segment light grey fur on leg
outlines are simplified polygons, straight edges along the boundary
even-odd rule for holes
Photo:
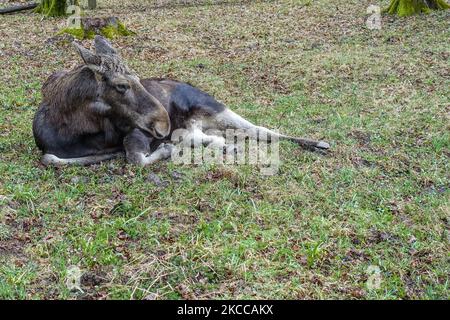
[[[98,155],[74,158],[60,158],[55,155],[51,154],[44,154],[41,161],[45,166],[52,165],[56,166],[69,165],[89,165],[116,158],[123,156],[123,152],[119,152],[115,153]]]
[[[203,145],[204,147],[209,145],[219,147],[225,147],[225,138],[219,135],[221,133],[219,132],[218,135],[210,135],[203,132],[201,127],[194,122],[188,126],[188,133],[183,136],[183,142],[182,140],[183,145],[187,146],[196,147]]]
[[[229,109],[225,109],[225,110],[219,113],[210,119],[209,120],[205,120],[203,125],[204,129],[212,128],[216,128],[221,130],[232,129],[238,129],[249,130],[249,133],[254,132],[255,138],[262,133],[268,136],[275,136],[279,138],[284,140],[288,140],[296,143],[305,148],[310,148],[329,149],[330,145],[323,141],[317,141],[309,139],[293,137],[277,133],[271,130],[264,127],[255,125],[240,116]]]
[[[144,166],[152,164],[158,161],[167,159],[171,157],[172,151],[174,147],[172,144],[162,143],[155,151],[148,155],[145,154],[141,152],[133,154],[133,163]]]

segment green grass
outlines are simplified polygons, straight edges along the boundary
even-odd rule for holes
[[[32,140],[31,121],[40,100],[40,85],[54,71],[72,67],[80,60],[65,39],[50,39],[63,27],[64,19],[45,19],[33,14],[7,15],[0,22],[0,62],[2,66],[0,98],[0,298],[127,299],[218,298],[449,299],[449,155],[449,26],[448,11],[402,19],[383,16],[382,30],[372,31],[365,28],[366,10],[371,1],[314,1],[304,7],[296,1],[259,2],[236,5],[207,5],[196,7],[167,7],[140,12],[141,2],[133,4],[99,1],[98,16],[110,10],[138,35],[114,40],[126,60],[142,77],[167,76],[189,82],[212,94],[246,118],[289,134],[327,140],[333,149],[325,156],[300,150],[291,143],[280,144],[281,169],[276,176],[262,176],[254,166],[182,166],[164,162],[142,169],[118,160],[88,167],[45,168],[39,164],[40,154]],[[67,269],[73,265],[82,269],[81,292],[67,290]],[[366,286],[371,266],[380,268],[381,286],[372,290]],[[152,171],[167,183],[160,188],[147,179]]]

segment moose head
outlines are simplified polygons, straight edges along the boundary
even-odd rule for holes
[[[117,52],[106,39],[100,36],[95,36],[95,54],[89,50],[74,42],[74,44],[84,62],[87,69],[94,73],[97,82],[96,105],[101,106],[102,110],[119,117],[123,121],[127,122],[130,127],[135,127],[147,132],[157,139],[162,139],[170,134],[170,121],[168,113],[161,103],[146,90],[141,83],[139,77],[127,67]]]

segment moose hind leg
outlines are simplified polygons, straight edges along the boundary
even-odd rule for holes
[[[330,148],[329,144],[323,141],[318,141],[305,138],[292,137],[278,133],[264,127],[255,125],[232,111],[229,109],[225,109],[225,110],[214,115],[207,125],[221,130],[232,129],[237,129],[248,130],[248,134],[253,138],[257,139],[261,134],[268,136],[272,136],[284,140],[288,140],[296,143],[302,147],[306,149],[328,149]]]

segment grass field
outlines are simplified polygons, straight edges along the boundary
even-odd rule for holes
[[[88,167],[44,168],[39,162],[40,154],[35,146],[31,130],[32,118],[40,101],[40,86],[50,74],[81,62],[69,43],[53,35],[65,25],[65,19],[45,19],[30,13],[0,16],[0,299],[46,298],[83,299],[273,298],[302,299],[449,299],[450,166],[449,95],[450,20],[448,11],[404,19],[382,16],[382,30],[366,29],[367,7],[375,1],[316,0],[306,7],[301,1],[252,1],[231,4],[190,6],[154,5],[131,1],[99,1],[98,15],[116,15],[138,35],[114,40],[127,62],[143,78],[157,75],[187,81],[210,93],[248,119],[292,135],[323,139],[333,145],[327,156],[304,151],[285,141],[280,146],[281,167],[277,176],[263,176],[255,166],[183,166],[164,162],[141,169],[118,160]],[[68,290],[68,271],[75,266],[81,270],[80,290]],[[155,184],[154,172],[163,182]],[[378,280],[380,285],[366,286]],[[385,7],[389,1],[379,1]]]

